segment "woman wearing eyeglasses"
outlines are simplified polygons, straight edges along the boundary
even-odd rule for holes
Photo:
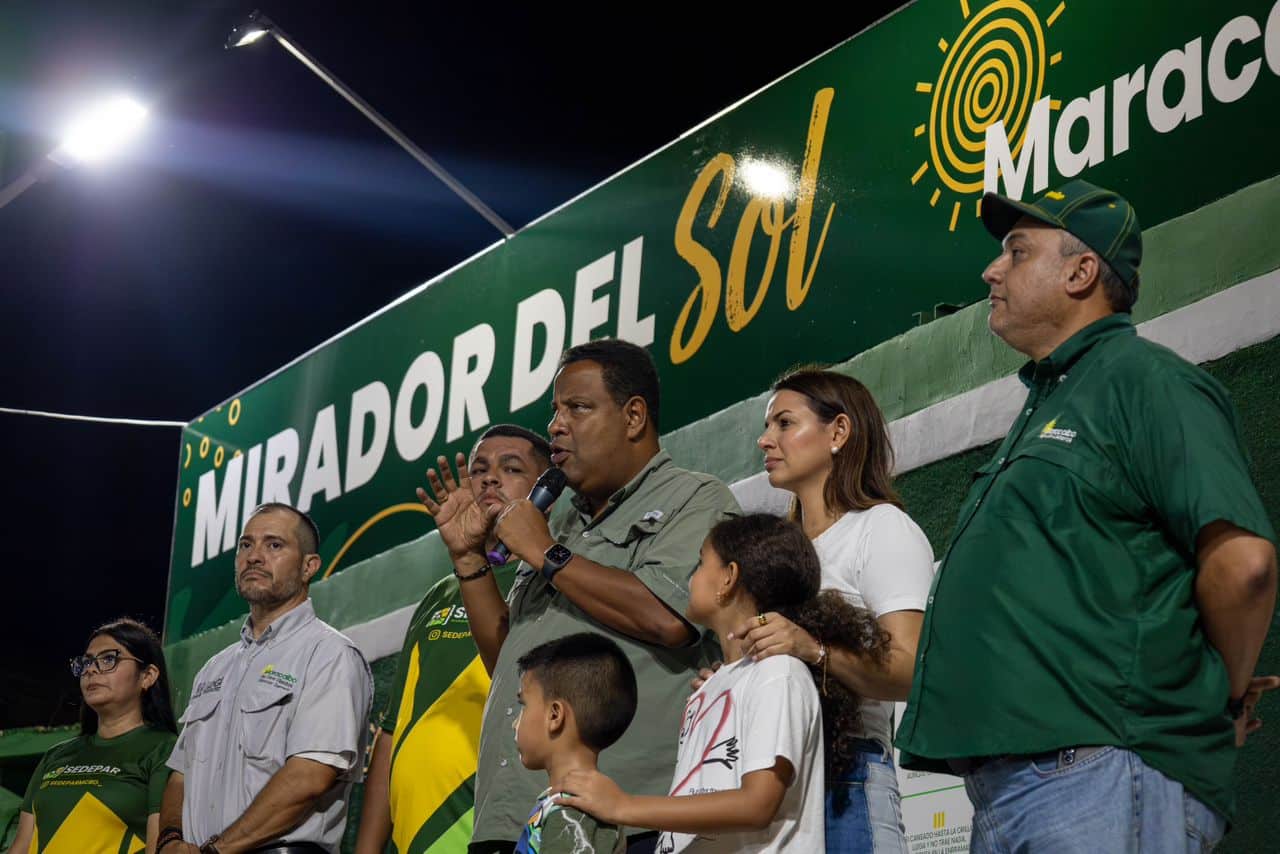
[[[158,819],[161,797],[170,771],[165,764],[177,737],[165,665],[158,637],[145,624],[123,617],[100,627],[91,634],[85,653],[71,660],[71,672],[78,678],[82,696],[81,735],[52,747],[42,758],[29,783],[20,814],[18,832],[8,854],[50,851],[121,852],[154,854],[159,831]]]

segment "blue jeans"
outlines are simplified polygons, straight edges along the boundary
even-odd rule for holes
[[[858,739],[856,757],[852,765],[839,780],[827,782],[825,819],[826,851],[830,853],[853,854],[907,854],[908,850],[902,821],[900,799],[892,754],[874,740]]]
[[[1162,854],[1211,851],[1225,833],[1225,820],[1171,779],[1144,763],[1135,753],[1118,747],[1105,747],[1083,758],[1053,753],[1031,758],[1009,758],[990,762],[965,777],[966,792],[975,809],[970,851],[1009,854],[1016,852],[1046,852],[1072,854],[1099,851]]]

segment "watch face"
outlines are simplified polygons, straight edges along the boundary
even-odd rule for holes
[[[562,544],[556,544],[548,549],[545,555],[549,563],[559,568],[566,564],[573,556],[572,551]]]

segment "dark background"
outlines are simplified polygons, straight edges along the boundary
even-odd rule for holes
[[[74,106],[98,94],[126,89],[151,106],[152,120],[130,152],[111,164],[56,174],[0,211],[0,406],[111,416],[185,421],[498,239],[494,229],[274,42],[224,51],[227,33],[255,7],[254,2],[42,2],[0,2],[0,184],[15,179],[52,149]],[[328,4],[264,0],[258,5],[297,41],[517,228],[611,176],[716,113],[861,30],[901,2],[844,4],[817,15],[797,8],[688,3],[668,11],[631,6],[627,14],[512,4]],[[178,453],[178,429],[81,424],[0,414],[0,505],[4,619],[0,624],[0,728],[74,721],[78,694],[64,664],[95,625],[125,613],[162,626]]]

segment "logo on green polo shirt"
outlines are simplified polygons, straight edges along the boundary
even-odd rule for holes
[[[295,687],[297,682],[297,677],[275,669],[275,665],[272,664],[265,667],[260,676],[259,682],[269,684],[282,689],[291,689]]]
[[[61,766],[43,774],[42,780],[48,781],[66,775],[77,775],[98,774],[117,775],[122,770],[118,767],[109,765],[74,765],[70,766]]]
[[[426,625],[429,627],[442,625],[448,621],[450,614],[452,610],[452,606],[447,606],[434,612]]]
[[[1050,439],[1070,444],[1078,435],[1077,431],[1056,427],[1057,419],[1055,418],[1044,425],[1039,435],[1040,439]]]
[[[438,626],[444,625],[448,623],[467,622],[467,613],[465,607],[458,605],[453,605],[440,609],[432,614],[431,618],[426,624],[428,628]]]

